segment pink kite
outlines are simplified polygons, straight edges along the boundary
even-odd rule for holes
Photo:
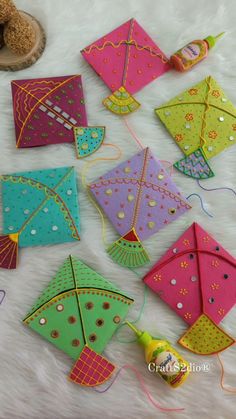
[[[146,85],[169,70],[170,66],[167,58],[151,38],[138,23],[135,19],[131,19],[108,34],[102,37],[81,51],[83,56],[105,83],[113,93],[103,101],[103,104],[111,111],[117,114],[122,115],[135,111],[141,104],[132,96]]]
[[[236,260],[214,239],[201,227],[197,223],[193,223],[154,266],[144,278],[144,282],[184,320],[190,327],[184,335],[180,338],[179,343],[196,354],[207,355],[220,352],[234,343],[234,339],[222,330],[218,325],[234,305],[236,297],[236,287],[235,276]]]

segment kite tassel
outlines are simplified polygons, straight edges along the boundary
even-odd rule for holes
[[[74,365],[68,377],[70,381],[83,386],[92,387],[100,385],[106,382],[110,378],[114,371],[116,367],[109,361],[106,358],[94,351],[86,345],[85,345],[78,359]],[[93,366],[96,365],[96,368]]]
[[[146,251],[135,232],[133,229],[124,236],[120,238],[108,247],[107,251],[111,258],[119,264],[125,267],[134,268],[145,265],[150,260]]]
[[[216,354],[226,349],[235,343],[235,340],[230,336],[221,328],[210,319],[206,314],[202,314],[183,335],[178,342],[187,349],[197,354],[203,355],[207,355]]]
[[[210,178],[214,176],[214,173],[211,168],[201,148],[199,148],[194,152],[178,161],[174,163],[174,167],[182,173],[188,176],[198,180],[202,179],[206,179]]]
[[[15,234],[5,235],[1,235],[0,238],[0,267],[4,269],[16,269],[17,264],[18,252],[18,237],[19,237],[18,233],[13,233]]]
[[[98,150],[102,144],[104,140],[105,136],[105,127],[103,126],[89,126],[85,127],[79,126],[81,127],[74,127],[74,133],[76,149],[77,158],[80,159],[88,156],[92,154]]]
[[[111,95],[104,99],[103,103],[106,108],[112,112],[118,115],[126,115],[131,113],[135,111],[141,106],[139,102],[128,92],[124,86],[121,86],[118,90],[114,91]]]

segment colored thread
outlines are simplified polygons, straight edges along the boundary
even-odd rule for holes
[[[187,197],[186,196],[187,201],[190,197],[195,196],[197,196],[199,198],[202,210],[210,217],[212,218],[214,216],[208,212],[204,207],[203,201],[200,195],[196,193],[193,193],[191,194]]]
[[[131,135],[134,139],[135,141],[142,150],[145,148],[142,143],[141,141],[135,132],[130,126],[128,122],[126,117],[123,117],[123,119],[127,128]],[[168,165],[166,169],[171,168],[170,172],[170,176],[172,176],[173,175],[174,167],[172,163],[166,160],[160,160],[161,163],[167,163]]]
[[[0,305],[1,305],[6,295],[6,294],[5,290],[0,290]]]
[[[147,45],[141,46],[137,44],[136,40],[132,39],[128,40],[124,40],[118,41],[120,42],[116,44],[111,41],[106,41],[100,46],[93,44],[89,47],[82,50],[82,52],[87,53],[85,54],[90,54],[93,49],[98,49],[96,50],[101,51],[107,46],[111,46],[114,48],[118,48],[122,45],[128,45],[135,46],[135,48],[139,51],[147,50],[150,54],[152,56],[159,57],[163,63],[167,63],[168,59],[166,58],[160,53],[155,52],[153,48]]]
[[[174,167],[172,163],[166,160],[160,160],[161,163],[164,164],[162,163],[167,163],[168,165],[166,168],[166,170],[170,168],[170,172],[169,175],[172,176],[174,171]]]
[[[132,20],[130,26],[128,37],[127,46],[125,53],[125,60],[123,73],[122,80],[122,85],[125,86],[126,86],[126,80],[128,72],[129,61],[130,57],[130,52],[131,48],[129,47],[133,44],[129,41],[131,41],[132,33],[133,32],[134,20]]]
[[[114,157],[109,157],[97,158],[85,164],[81,174],[82,184],[85,190],[86,190],[90,201],[94,206],[98,212],[101,218],[102,226],[102,240],[105,247],[109,246],[106,242],[106,225],[105,218],[102,211],[98,205],[95,201],[92,194],[91,193],[86,182],[86,176],[89,169],[93,166],[99,161],[106,161],[119,160],[122,154],[122,152],[120,148],[114,144],[106,143],[107,144],[103,144],[103,146],[109,146],[114,148],[119,151],[118,152],[118,153],[119,154]]]
[[[208,90],[206,94],[205,103],[205,107],[204,112],[202,118],[202,126],[200,138],[200,147],[203,148],[204,144],[205,146],[206,141],[204,137],[204,133],[206,126],[206,116],[208,109],[209,111],[210,106],[208,101],[208,97],[211,89],[211,87],[210,83],[211,77],[209,77],[206,79],[207,87],[208,85]]]
[[[223,363],[221,359],[220,358],[219,354],[216,354],[217,357],[220,364],[221,370],[221,376],[220,383],[221,387],[223,390],[233,394],[236,394],[236,388],[229,387],[225,387],[224,382],[224,377],[225,373]]]
[[[117,373],[113,380],[105,389],[101,390],[94,388],[94,392],[95,391],[99,393],[104,393],[110,389],[111,387],[115,382],[123,370],[128,369],[130,369],[136,376],[142,390],[152,405],[160,410],[165,412],[172,411],[182,411],[186,409],[182,408],[165,408],[163,407],[158,403],[154,400],[147,388],[141,374],[140,374],[136,368],[131,365],[127,364],[124,364]]]
[[[206,191],[214,191],[223,190],[227,190],[233,192],[236,196],[236,191],[233,189],[229,187],[224,187],[210,188],[208,189],[204,187],[201,185],[199,180],[197,180],[198,186],[202,189]]]
[[[143,300],[139,313],[137,317],[134,321],[130,322],[132,324],[136,324],[141,318],[143,314],[147,300],[148,288],[146,284],[144,284],[144,293]],[[131,340],[124,340],[119,338],[118,333],[126,324],[125,322],[118,327],[115,333],[116,337],[116,340],[120,343],[124,344],[135,343],[137,340],[137,338],[135,338]],[[132,271],[140,278],[141,278],[136,271]],[[130,270],[132,270],[131,268]]]
[[[135,141],[142,150],[145,148],[142,143],[141,141],[133,130],[129,125],[126,117],[123,117],[124,122],[127,128],[131,135],[134,139]]]

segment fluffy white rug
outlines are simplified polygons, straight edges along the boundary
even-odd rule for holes
[[[154,114],[153,109],[182,90],[211,74],[220,82],[232,100],[236,105],[236,85],[235,72],[236,64],[235,45],[236,31],[235,26],[236,0],[158,0],[115,0],[33,0],[18,0],[18,6],[32,13],[40,19],[47,32],[47,47],[43,56],[32,68],[13,74],[1,72],[0,77],[0,98],[1,120],[0,131],[1,173],[66,165],[75,165],[78,173],[82,231],[82,241],[78,244],[69,244],[50,247],[27,248],[21,251],[20,267],[15,271],[0,271],[0,287],[8,292],[0,310],[0,419],[108,418],[165,417],[196,418],[200,417],[229,419],[235,416],[236,396],[222,392],[219,385],[220,369],[215,357],[202,358],[178,348],[189,361],[200,363],[209,362],[210,372],[193,373],[181,389],[171,390],[159,378],[147,372],[142,351],[136,344],[120,344],[114,338],[107,347],[106,355],[120,367],[125,363],[133,364],[141,373],[151,394],[164,406],[185,407],[185,413],[162,413],[149,404],[132,372],[124,372],[110,390],[103,395],[75,386],[67,381],[66,376],[72,364],[69,358],[22,325],[21,320],[27,311],[69,253],[76,255],[132,295],[136,302],[129,315],[132,320],[138,315],[143,298],[143,286],[140,280],[132,273],[115,265],[106,254],[101,237],[101,222],[97,212],[91,205],[81,184],[80,175],[84,162],[76,160],[73,146],[66,145],[16,150],[12,112],[10,82],[11,78],[25,78],[82,73],[88,114],[90,124],[107,125],[107,141],[119,145],[123,151],[123,159],[130,156],[138,150],[121,119],[108,112],[100,102],[108,93],[108,89],[82,58],[79,52],[86,45],[130,18],[135,16],[168,56],[188,41],[226,30],[226,34],[204,62],[187,74],[179,74],[172,71],[150,84],[136,95],[143,107],[128,119],[145,145],[150,145],[159,158],[176,161],[182,154]],[[194,219],[198,221],[236,256],[235,223],[235,195],[226,191],[215,193],[202,193],[209,211],[215,215],[211,220],[201,210],[197,198],[192,201],[194,208],[188,214],[166,228],[145,243],[153,264]],[[166,336],[174,345],[186,326],[169,308],[150,292],[143,316],[138,325],[154,334],[159,332]],[[235,188],[235,177],[236,147],[216,157],[212,165],[217,176],[206,183],[210,187],[227,185]],[[227,382],[232,385],[236,383],[235,348],[226,351],[222,356],[227,374]],[[199,192],[195,182],[175,172],[174,179],[186,196],[193,192]],[[236,335],[235,327],[236,313],[233,309],[222,324],[231,335]],[[90,171],[89,180],[94,179],[97,175],[114,166],[113,162],[105,162]],[[117,236],[108,222],[107,230],[109,241]],[[106,154],[103,147],[96,157]]]

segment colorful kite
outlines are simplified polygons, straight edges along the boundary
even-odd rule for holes
[[[17,265],[18,253],[18,246],[23,247],[53,244],[76,241],[74,240],[80,240],[79,232],[80,226],[79,218],[78,197],[75,171],[73,167],[62,167],[64,168],[49,169],[36,171],[16,173],[9,175],[1,175],[0,180],[2,183],[3,233],[0,237],[0,267],[7,269],[15,269]]]
[[[141,242],[149,237],[190,209],[191,207],[181,194],[177,187],[159,161],[154,157],[149,148],[146,148],[104,175],[89,186],[92,194],[110,220],[114,227],[121,236],[117,241],[108,248],[108,252],[113,259],[118,263],[124,266],[131,267],[141,266],[147,262],[149,258]]]
[[[207,161],[232,145],[236,143],[236,109],[227,97],[222,89],[212,77],[209,76],[198,84],[187,90],[157,109],[155,111],[185,155],[186,157],[175,163],[174,166],[183,173],[188,176],[198,179],[206,179],[215,176]]]
[[[96,386],[106,381],[114,371],[115,366],[101,355],[120,323],[126,315],[134,300],[124,295],[122,291],[75,257],[70,256],[64,263],[41,296],[36,302],[23,322],[76,361],[68,377],[77,384],[85,386]]]
[[[16,136],[16,146],[20,148],[41,146],[60,143],[76,143],[77,158],[86,157],[97,150],[101,145],[103,141],[105,133],[105,127],[92,126],[88,126],[81,77],[80,75],[22,80],[16,80],[12,81],[12,88],[13,106]]]
[[[128,114],[136,110],[141,105],[132,95],[139,91],[146,85],[167,71],[171,68],[167,58],[164,54],[150,37],[138,23],[135,19],[131,19],[114,30],[93,43],[81,51],[83,56],[105,83],[113,93],[102,102],[111,111],[120,115]]]
[[[235,280],[236,260],[200,226],[194,222],[156,264],[144,278],[144,282],[184,320],[190,327],[184,335],[180,338],[179,343],[192,352],[203,355],[208,355],[222,351],[231,345],[236,341],[218,326],[223,319],[234,305],[236,298],[236,284]]]

